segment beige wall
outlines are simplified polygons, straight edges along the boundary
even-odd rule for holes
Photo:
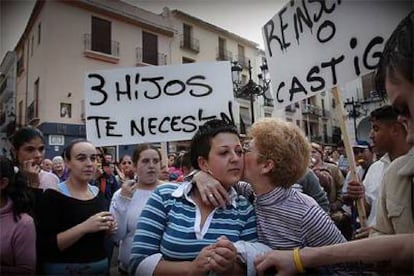
[[[142,47],[142,28],[129,23],[60,2],[52,1],[47,1],[36,20],[29,36],[31,42],[31,35],[35,33],[35,43],[33,56],[29,54],[29,63],[25,62],[25,70],[18,80],[17,88],[18,94],[18,101],[26,98],[26,79],[27,67],[29,72],[28,81],[28,104],[32,103],[34,96],[34,83],[36,79],[40,78],[39,113],[40,122],[54,122],[78,124],[82,124],[81,115],[85,72],[96,70],[103,70],[121,67],[136,67],[136,47]],[[91,32],[91,16],[96,16],[111,21],[111,39],[120,43],[119,48],[120,54],[118,63],[115,64],[94,59],[84,56],[84,34]],[[158,52],[168,54],[170,37],[158,33]],[[72,118],[60,118],[60,102],[72,104]],[[41,21],[41,41],[39,46],[37,43],[37,26]]]

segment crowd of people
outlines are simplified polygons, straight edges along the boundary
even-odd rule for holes
[[[73,139],[58,157],[45,158],[45,141],[41,131],[33,127],[21,127],[11,138],[13,159],[0,156],[0,250],[0,275],[40,274],[50,275],[73,274],[108,275],[114,246],[119,247],[117,258],[119,275],[151,275],[202,274],[235,275],[317,273],[327,274],[384,271],[414,274],[414,112],[413,35],[414,15],[412,11],[399,25],[386,43],[377,72],[377,90],[388,95],[390,103],[370,112],[370,141],[355,141],[352,148],[357,166],[354,180],[342,143],[336,146],[311,143],[296,125],[278,118],[262,118],[252,125],[246,138],[241,138],[235,125],[229,120],[213,119],[202,124],[192,138],[189,151],[171,154],[163,161],[160,149],[150,144],[139,144],[130,155],[123,155],[116,164],[113,156],[84,139]],[[359,214],[356,201],[363,203],[367,214]],[[360,221],[366,215],[368,221]]]

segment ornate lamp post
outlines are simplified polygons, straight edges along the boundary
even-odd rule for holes
[[[240,74],[243,69],[241,65],[236,61],[232,62],[232,68],[231,68],[233,75],[233,89],[236,97],[241,97],[245,98],[249,97],[250,103],[251,119],[252,125],[255,119],[254,116],[254,101],[257,96],[263,96],[266,100],[272,100],[266,97],[265,92],[269,89],[270,85],[270,80],[266,79],[266,75],[268,68],[267,64],[263,63],[260,67],[262,73],[258,75],[259,80],[259,84],[255,83],[252,79],[252,69],[251,62],[249,59],[248,64],[249,79],[247,83],[243,85],[242,81],[240,78]]]
[[[366,103],[356,100],[355,102],[354,97],[352,97],[350,101],[348,97],[344,103],[344,106],[348,113],[348,117],[353,119],[353,123],[355,136],[355,138],[358,142],[357,118],[359,118],[362,114],[360,111],[361,107],[366,113],[366,111],[363,106]]]

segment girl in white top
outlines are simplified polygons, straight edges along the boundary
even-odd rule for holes
[[[132,160],[136,170],[136,176],[135,180],[129,180],[123,179],[121,188],[113,196],[110,207],[110,211],[113,215],[118,223],[118,229],[116,233],[113,237],[115,241],[120,241],[119,256],[119,270],[121,274],[127,274],[132,242],[135,232],[138,218],[152,192],[160,183],[159,179],[161,166],[161,153],[157,148],[149,144],[141,144],[135,149]]]

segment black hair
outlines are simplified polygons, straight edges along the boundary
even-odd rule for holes
[[[140,157],[140,154],[144,151],[148,149],[152,149],[156,151],[159,157],[161,163],[162,159],[162,157],[161,153],[159,149],[153,145],[148,143],[143,143],[145,144],[139,144],[134,151],[132,158],[133,163],[136,164],[137,164]]]
[[[10,141],[13,146],[17,151],[23,144],[28,142],[35,138],[40,138],[44,143],[44,137],[42,133],[39,129],[30,126],[26,126],[26,127],[21,128],[18,130],[11,136]]]
[[[22,147],[25,143],[29,143],[32,140],[36,138],[40,138],[43,143],[45,141],[43,133],[38,129],[30,126],[26,126],[21,128],[14,133],[10,138],[10,142],[16,152],[20,149],[21,145]],[[17,156],[13,156],[16,165],[18,165],[19,161],[18,159],[17,161]]]
[[[386,105],[372,111],[370,114],[370,120],[386,121],[390,121],[396,122],[398,119],[398,112],[390,105]]]
[[[191,156],[189,151],[186,152],[177,157],[176,161],[175,159],[174,167],[182,169],[184,167],[191,168],[192,164],[191,163]]]
[[[91,142],[85,139],[81,138],[77,139],[75,139],[70,142],[64,149],[62,154],[65,160],[71,160],[71,151],[73,148],[73,146],[79,143],[83,143],[83,142],[92,144]]]
[[[414,84],[414,76],[413,72],[414,64],[414,43],[413,39],[414,33],[414,11],[411,11],[399,24],[393,32],[385,44],[375,77],[376,89],[382,96],[386,96],[385,89],[385,81],[387,74],[392,77],[396,71],[402,74],[402,76],[410,82]]]
[[[121,157],[119,160],[118,164],[121,164],[126,157],[130,157],[132,161],[132,157],[128,154],[125,154],[122,156]]]
[[[224,120],[218,119],[213,119],[206,122],[200,126],[198,130],[194,135],[191,141],[190,150],[190,154],[191,164],[194,169],[200,169],[198,163],[198,157],[203,157],[207,159],[211,148],[211,141],[217,134],[222,133],[231,133],[236,134],[239,138],[239,134],[236,126],[232,122]]]
[[[8,184],[6,188],[1,192],[2,196],[7,196],[12,200],[13,204],[12,210],[14,219],[17,222],[20,218],[22,213],[27,213],[33,217],[33,200],[28,189],[26,181],[22,178],[18,176],[13,165],[13,162],[4,156],[0,156],[0,178],[8,178]]]

